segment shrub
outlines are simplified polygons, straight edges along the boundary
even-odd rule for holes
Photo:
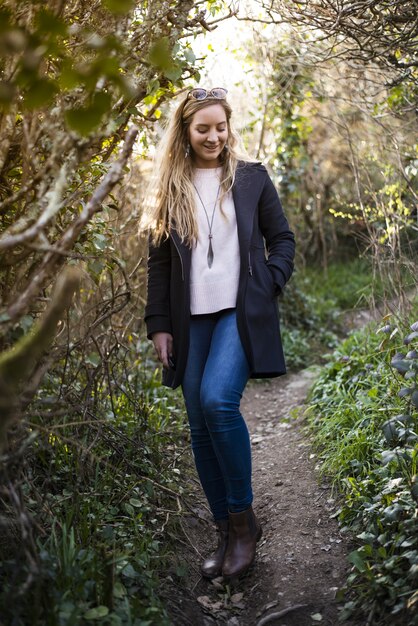
[[[343,529],[353,535],[358,547],[348,556],[353,568],[346,585],[352,597],[345,605],[341,616],[343,620],[358,611],[369,612],[369,623],[408,626],[418,625],[418,518],[417,514],[418,492],[417,464],[418,456],[418,323],[412,324],[402,342],[402,331],[406,331],[405,324],[386,321],[374,334],[366,329],[353,334],[335,351],[312,391],[308,413],[308,422],[320,454],[322,472],[332,479],[342,498],[339,516]]]
[[[17,626],[35,625],[62,626],[93,623],[104,625],[143,624],[160,626],[170,622],[158,592],[160,572],[167,568],[168,533],[178,534],[179,499],[184,491],[183,466],[179,469],[178,457],[184,444],[182,415],[175,394],[168,399],[160,383],[154,362],[148,357],[146,347],[131,337],[129,348],[119,345],[112,361],[111,380],[106,384],[107,374],[93,354],[80,368],[78,352],[72,352],[61,370],[58,366],[48,374],[37,399],[30,406],[24,428],[15,429],[13,452],[4,457],[2,503],[3,508],[0,577],[0,600],[2,619]]]

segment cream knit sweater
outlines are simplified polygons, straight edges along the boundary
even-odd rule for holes
[[[223,198],[222,207],[225,217],[220,213],[219,198],[215,210],[212,228],[212,245],[214,257],[212,267],[208,268],[207,257],[209,242],[209,231],[208,218],[210,224],[218,190],[222,168],[195,169],[194,184],[200,194],[196,194],[196,212],[199,236],[198,240],[192,252],[190,283],[190,305],[192,315],[212,313],[228,308],[234,308],[236,304],[240,265],[238,236],[236,218],[232,192]],[[208,220],[206,216],[201,200],[205,204]]]

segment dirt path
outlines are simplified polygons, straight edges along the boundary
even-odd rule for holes
[[[213,531],[202,500],[195,510],[201,519],[190,522],[187,532],[194,550],[187,579],[188,594],[184,595],[178,585],[178,595],[174,602],[170,602],[172,623],[181,626],[189,624],[207,626],[215,624],[231,626],[261,626],[265,623],[284,626],[338,626],[336,591],[344,583],[348,565],[346,556],[350,549],[340,534],[337,521],[332,516],[337,506],[328,487],[319,483],[315,469],[316,460],[307,436],[303,431],[302,408],[314,377],[314,371],[306,370],[279,379],[249,384],[241,405],[251,433],[253,455],[254,507],[262,523],[264,534],[258,548],[256,563],[248,574],[231,589],[223,584],[221,579],[210,582],[201,578],[198,570],[200,554],[206,555],[213,540]],[[274,613],[282,613],[282,617],[272,618]]]

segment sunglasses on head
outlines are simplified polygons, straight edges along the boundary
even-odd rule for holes
[[[199,101],[204,100],[208,98],[221,99],[225,99],[228,92],[226,88],[214,88],[210,90],[207,90],[203,88],[195,88],[189,92],[187,97],[190,99],[199,100]]]

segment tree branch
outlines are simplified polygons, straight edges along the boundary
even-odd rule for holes
[[[21,384],[28,379],[36,363],[51,343],[54,337],[58,323],[66,309],[70,306],[73,295],[79,283],[80,273],[78,269],[73,266],[68,268],[59,278],[50,305],[32,332],[23,337],[17,344],[7,351],[0,355],[0,451],[4,444],[7,430],[12,420],[18,416],[20,405],[18,394]]]
[[[123,170],[132,152],[134,142],[138,133],[137,127],[133,126],[127,132],[123,148],[119,157],[112,165],[100,184],[93,194],[90,200],[84,207],[81,213],[70,225],[57,244],[58,252],[51,252],[47,253],[23,292],[10,306],[6,312],[11,320],[17,320],[28,308],[34,295],[41,289],[48,278],[59,262],[63,262],[64,257],[62,253],[70,250],[85,226],[97,211],[101,209],[102,202],[123,176]]]

